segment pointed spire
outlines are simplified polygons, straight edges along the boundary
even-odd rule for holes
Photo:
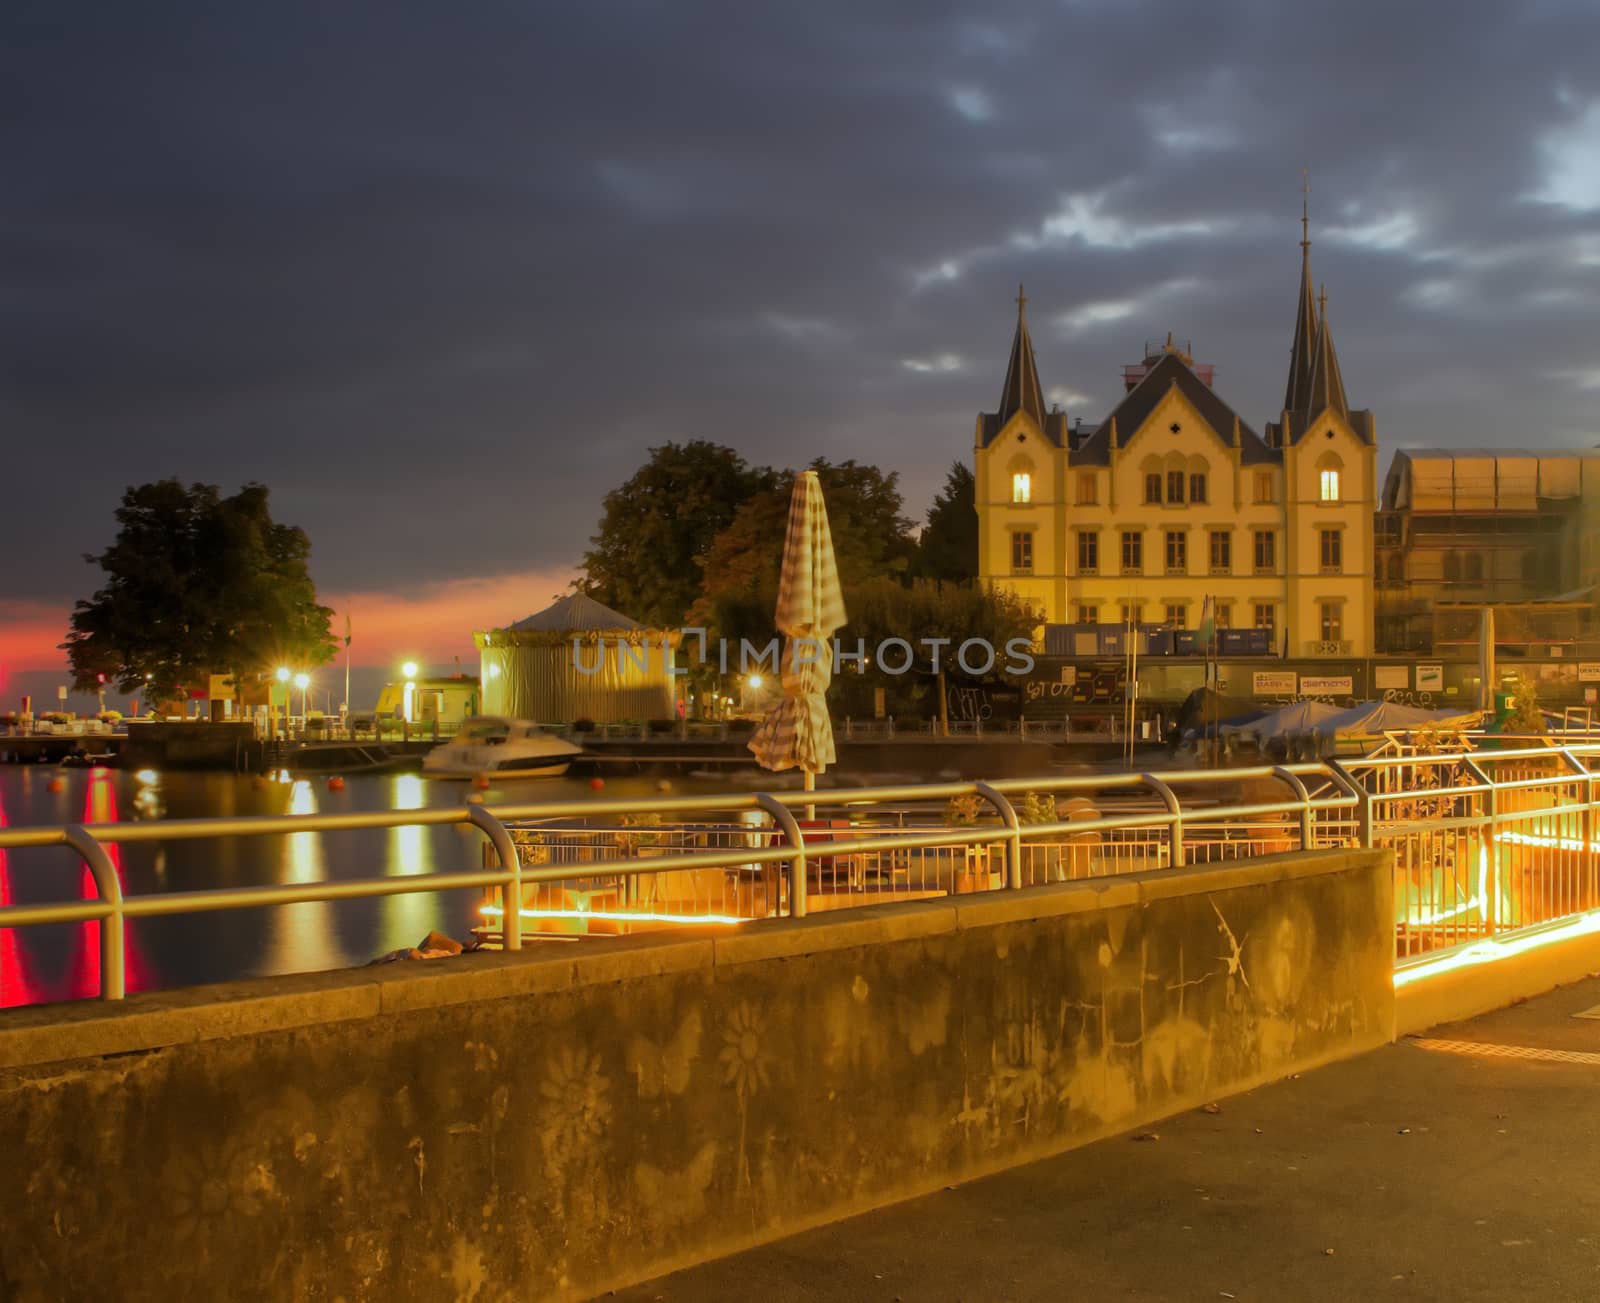
[[[1284,404],[1284,411],[1296,412],[1303,410],[1309,400],[1311,372],[1316,340],[1317,320],[1310,273],[1308,199],[1310,188],[1307,180],[1303,185],[1302,229],[1302,274],[1291,353],[1289,373]]]
[[[1033,348],[1026,321],[1025,308],[1027,300],[1023,286],[1019,284],[1017,326],[998,413],[999,420],[1002,425],[1020,410],[1028,412],[1042,431],[1045,425],[1045,406]]]
[[[1319,298],[1320,311],[1316,339],[1315,353],[1306,406],[1306,415],[1311,418],[1331,409],[1348,420],[1349,410],[1341,374],[1326,315],[1326,295],[1324,286]]]

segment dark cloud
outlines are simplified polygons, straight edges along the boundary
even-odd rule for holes
[[[1,14],[0,141],[8,165],[0,218],[0,414],[10,490],[0,530],[8,564],[0,597],[57,600],[83,587],[80,552],[101,542],[122,485],[162,474],[272,484],[284,515],[311,529],[324,586],[366,590],[575,561],[605,491],[661,440],[710,436],[768,463],[857,455],[899,469],[919,510],[999,390],[1017,280],[1027,280],[1043,376],[1077,414],[1098,418],[1143,340],[1174,330],[1218,367],[1220,390],[1259,425],[1280,399],[1298,263],[1299,168],[1312,167],[1315,272],[1324,279],[1351,397],[1375,409],[1384,443],[1596,443],[1600,290],[1600,19],[1589,5],[984,4],[432,4],[12,4]]]

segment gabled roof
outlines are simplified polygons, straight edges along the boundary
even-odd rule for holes
[[[1281,461],[1281,455],[1271,448],[1173,352],[1162,356],[1088,439],[1068,456],[1071,464],[1107,465],[1113,436],[1118,448],[1124,447],[1141,428],[1170,390],[1176,388],[1229,447],[1237,442],[1244,464]]]
[[[583,593],[576,592],[559,599],[550,606],[509,626],[515,632],[547,632],[637,630],[645,627],[632,619],[615,611]]]

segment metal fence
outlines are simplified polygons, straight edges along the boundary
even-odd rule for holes
[[[61,845],[75,849],[92,874],[99,894],[92,900],[0,907],[0,927],[99,921],[103,996],[115,1000],[124,994],[123,927],[129,918],[468,888],[484,891],[485,934],[509,949],[519,949],[528,930],[584,932],[743,921],[1236,860],[1293,849],[1365,846],[1394,849],[1396,954],[1399,961],[1571,918],[1600,905],[1594,802],[1600,747],[1384,755],[1348,762],[905,785],[823,791],[561,800],[487,809],[481,805],[341,815],[274,816],[0,830],[0,850]],[[484,865],[469,871],[124,896],[107,845],[410,826],[467,825],[488,839]]]

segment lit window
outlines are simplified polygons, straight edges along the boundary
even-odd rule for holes
[[[1013,484],[1013,502],[1021,504],[1029,503],[1031,499],[1031,474],[1024,472],[1014,473],[1012,478]]]
[[[1012,569],[1014,573],[1031,573],[1033,566],[1033,542],[1031,532],[1019,531],[1012,534]]]
[[[1340,471],[1330,468],[1320,471],[1320,500],[1326,502],[1338,502],[1340,498]]]

